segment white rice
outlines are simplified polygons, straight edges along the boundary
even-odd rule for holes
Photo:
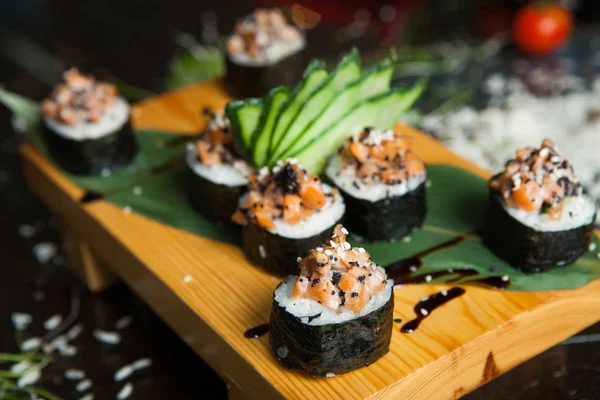
[[[36,337],[32,337],[22,342],[20,347],[23,352],[26,352],[38,349],[42,344],[42,342],[40,338]]]
[[[480,111],[466,107],[446,115],[432,114],[425,116],[422,123],[423,128],[439,137],[450,149],[474,162],[480,166],[494,172],[503,170],[505,161],[515,157],[515,150],[526,146],[537,147],[545,137],[550,138],[559,148],[561,152],[572,164],[579,179],[595,201],[600,200],[600,158],[598,154],[600,147],[600,118],[596,117],[600,109],[600,78],[596,77],[591,90],[569,87],[575,91],[545,98],[526,92],[523,84],[514,77],[507,78],[496,76],[486,85],[499,86],[498,80],[503,78],[506,83],[506,93],[503,89],[489,100],[488,107]],[[573,81],[572,77],[567,76],[569,82]]]
[[[389,185],[382,182],[375,182],[367,184],[356,178],[353,174],[345,173],[340,173],[341,161],[339,155],[336,154],[331,156],[326,171],[327,176],[333,181],[336,186],[353,197],[373,202],[392,197],[399,197],[415,189],[426,180],[426,174],[419,175],[408,179],[399,184]]]
[[[115,326],[117,329],[122,330],[128,327],[132,322],[132,317],[128,315],[127,315],[120,318],[116,321]]]
[[[287,57],[302,50],[307,45],[305,40],[303,37],[299,40],[290,42],[279,40],[274,42],[266,48],[266,51],[262,57],[251,57],[245,52],[241,52],[234,54],[228,54],[233,63],[245,66],[258,67],[270,65],[274,64]]]
[[[97,139],[108,135],[122,128],[128,121],[130,113],[130,108],[126,100],[121,97],[117,97],[98,122],[87,122],[74,125],[66,125],[59,122],[52,118],[44,118],[46,125],[54,132],[58,135],[70,140],[79,141],[93,139]]]
[[[333,310],[321,304],[314,300],[305,298],[297,299],[293,299],[293,290],[298,276],[290,276],[275,289],[275,300],[281,306],[285,307],[286,311],[301,319],[303,323],[314,326],[339,323],[358,318],[368,314],[378,309],[386,304],[392,294],[394,284],[392,279],[387,281],[387,287],[385,291],[372,297],[365,307],[358,313],[347,309],[342,306],[337,310]],[[320,315],[309,322],[309,317],[313,317],[319,314]]]
[[[41,372],[39,369],[35,369],[30,372],[27,373],[18,379],[17,384],[18,387],[21,388],[35,384],[41,377]]]
[[[345,211],[345,205],[342,196],[338,193],[333,198],[327,197],[327,202],[325,206],[308,218],[296,224],[291,224],[280,219],[274,219],[275,227],[271,232],[283,237],[294,239],[298,239],[310,237],[320,233],[335,225],[342,217]],[[328,193],[333,189],[326,184],[323,184],[324,193]]]
[[[252,171],[248,165],[242,161],[238,162],[233,165],[225,164],[220,164],[212,166],[207,166],[202,163],[198,157],[195,148],[193,144],[189,144],[187,148],[186,159],[188,166],[198,175],[214,183],[231,187],[247,185],[247,177]]]
[[[585,196],[574,198],[566,198],[564,204],[562,216],[559,220],[551,220],[548,214],[542,214],[538,212],[527,212],[521,209],[508,206],[499,198],[497,199],[502,205],[506,212],[522,224],[540,232],[561,231],[568,230],[592,223],[596,211],[596,207],[593,201],[589,197]]]
[[[46,264],[56,255],[58,250],[56,244],[49,242],[42,242],[34,245],[32,251],[37,260],[41,264]]]

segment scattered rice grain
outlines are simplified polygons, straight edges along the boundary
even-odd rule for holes
[[[55,314],[46,320],[43,325],[45,330],[50,331],[56,329],[60,324],[63,320],[61,315],[57,314]]]
[[[116,344],[120,343],[121,339],[121,335],[117,332],[100,330],[101,329],[95,329],[93,332],[94,337],[99,341],[103,343],[110,344]]]
[[[93,383],[92,380],[88,379],[84,379],[77,384],[75,388],[77,392],[84,392],[88,390],[92,387]]]
[[[117,399],[120,400],[124,400],[128,398],[132,394],[133,390],[133,385],[130,383],[128,383],[124,385],[124,386],[119,392],[117,395]]]
[[[25,330],[32,321],[32,317],[30,314],[18,312],[16,312],[11,314],[11,318],[13,325],[14,326],[16,330],[21,331]]]
[[[122,317],[116,321],[115,326],[117,329],[122,330],[126,328],[131,325],[132,321],[132,317],[127,315]],[[185,283],[185,279],[184,277],[184,281]]]
[[[84,371],[79,369],[67,369],[64,374],[64,375],[67,380],[79,380],[84,379],[86,375]]]

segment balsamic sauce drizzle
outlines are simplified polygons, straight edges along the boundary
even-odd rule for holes
[[[462,295],[466,292],[465,289],[458,287],[454,287],[446,291],[438,292],[418,302],[414,307],[414,311],[416,315],[416,318],[404,324],[400,330],[402,333],[413,333],[419,326],[422,321],[436,309],[453,299]]]
[[[439,271],[433,271],[429,273],[414,275],[423,264],[422,258],[437,251],[457,245],[465,240],[465,236],[458,236],[454,238],[411,256],[391,263],[385,267],[387,275],[394,280],[395,284],[413,284],[426,283],[438,278],[451,277],[444,282],[451,283],[471,284],[503,289],[510,287],[510,281],[501,276],[493,276],[485,278],[475,278],[480,272],[471,268],[458,268]],[[465,278],[474,278],[474,279],[461,280]]]
[[[102,199],[104,196],[100,193],[93,191],[86,191],[80,199],[80,203],[85,204],[86,204]]]
[[[250,329],[244,332],[244,337],[248,339],[257,339],[269,332],[270,328],[269,324],[267,323],[268,324],[263,324]]]

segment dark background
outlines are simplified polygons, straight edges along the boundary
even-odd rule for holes
[[[9,315],[16,311],[31,313],[35,320],[24,337],[43,335],[42,322],[55,313],[67,315],[73,297],[81,298],[82,309],[78,318],[85,326],[85,333],[74,342],[79,353],[73,358],[59,358],[46,370],[40,385],[67,399],[80,398],[73,385],[62,378],[65,368],[83,368],[94,382],[92,390],[96,399],[113,398],[122,385],[113,381],[112,376],[119,367],[141,357],[151,357],[155,365],[131,379],[135,386],[133,398],[157,399],[172,398],[225,398],[225,385],[187,346],[122,284],[100,295],[92,296],[74,279],[59,256],[46,265],[39,265],[32,254],[32,246],[42,242],[60,243],[57,223],[27,189],[21,176],[17,151],[18,140],[11,127],[9,111],[0,107],[0,210],[0,338],[0,352],[18,352]],[[8,89],[39,100],[47,94],[64,69],[74,65],[103,77],[116,76],[128,83],[157,92],[165,89],[169,61],[178,49],[172,37],[175,32],[187,32],[200,40],[212,37],[206,26],[216,24],[219,34],[227,34],[236,18],[251,10],[259,2],[158,0],[104,1],[77,1],[5,0],[0,3],[0,80]],[[315,55],[334,57],[354,44],[367,51],[382,47],[435,42],[440,39],[482,39],[507,29],[512,15],[523,1],[354,1],[329,1],[307,0],[300,3],[322,15],[321,23],[309,33],[310,51]],[[466,397],[472,399],[600,399],[600,328],[594,327],[585,332],[571,344],[560,344]],[[577,58],[586,56],[585,45],[600,31],[595,25],[600,19],[600,1],[579,1],[575,11],[578,30],[576,37],[563,52]],[[90,335],[93,328],[113,330],[115,321],[123,315],[133,315],[133,324],[123,332],[123,341],[117,346],[101,344]],[[490,68],[501,69],[517,55],[510,45]],[[371,16],[358,34],[346,34],[358,16]],[[30,239],[16,233],[23,223],[36,226],[36,235]],[[379,18],[380,9],[389,5],[394,9],[395,18],[384,15],[385,22]],[[290,4],[285,1],[272,1],[267,4]]]

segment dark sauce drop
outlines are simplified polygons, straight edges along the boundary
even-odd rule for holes
[[[385,267],[388,276],[393,279],[398,283],[404,278],[417,271],[422,265],[422,258],[430,254],[443,249],[454,246],[466,239],[462,236],[459,236],[418,253],[410,257],[393,262]],[[426,274],[423,278],[425,279]]]
[[[436,309],[453,299],[462,295],[466,292],[465,289],[458,287],[454,287],[449,290],[444,292],[440,292],[433,294],[427,298],[418,302],[414,307],[414,311],[417,317],[403,325],[400,332],[407,333],[412,333],[419,327],[420,323]]]
[[[244,337],[250,339],[255,339],[259,338],[269,332],[270,328],[269,324],[267,323],[268,324],[263,324],[250,329],[244,332]]]
[[[402,323],[404,321],[400,318],[396,318],[395,317],[394,322],[398,323]]]
[[[79,202],[83,204],[87,204],[101,199],[103,198],[103,195],[97,192],[91,191],[86,191],[82,197],[80,198]]]
[[[461,283],[467,284],[478,285],[496,288],[501,289],[506,289],[511,286],[511,282],[509,278],[507,281],[505,277],[499,276],[494,276],[490,277],[477,279],[473,279],[462,282]]]

